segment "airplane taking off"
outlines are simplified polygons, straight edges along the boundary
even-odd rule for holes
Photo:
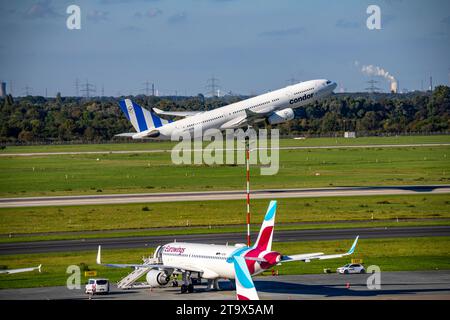
[[[116,136],[129,137],[136,139],[170,140],[173,134],[180,136],[187,131],[195,138],[202,137],[207,129],[217,129],[221,130],[242,128],[260,122],[265,122],[272,125],[294,120],[294,109],[304,106],[330,95],[336,87],[336,83],[329,80],[322,79],[306,81],[280,89],[209,111],[181,112],[171,112],[153,108],[149,111],[128,99],[119,101],[120,108],[137,132],[116,134]],[[184,119],[174,121],[162,119],[158,115],[164,115],[184,117]],[[202,130],[193,130],[200,127]]]
[[[40,274],[41,270],[41,266],[43,265],[40,265],[36,267],[24,268],[14,269],[4,270],[0,270],[0,274],[12,274],[26,272],[30,272],[36,270],[38,270]]]
[[[314,259],[320,260],[338,258],[350,255],[354,252],[359,236],[355,240],[352,246],[348,252],[340,254],[326,255],[320,252],[294,255],[285,255],[271,250],[275,220],[277,202],[271,200],[257,239],[253,246],[239,245],[232,246],[224,245],[173,242],[157,247],[153,257],[143,264],[101,264],[101,247],[99,246],[97,256],[97,264],[110,267],[144,269],[148,270],[146,277],[148,284],[153,287],[162,287],[168,284],[172,275],[181,274],[183,282],[180,293],[193,292],[194,288],[192,278],[197,275],[197,280],[208,279],[208,288],[218,289],[218,279],[236,279],[236,294],[238,300],[254,300],[259,298],[251,277],[282,263],[297,261],[309,262]]]

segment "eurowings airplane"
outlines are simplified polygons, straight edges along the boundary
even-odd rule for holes
[[[26,272],[30,272],[36,270],[38,270],[40,274],[41,270],[41,266],[43,265],[38,265],[40,266],[27,268],[12,269],[4,270],[0,270],[0,274],[12,274]]]
[[[120,108],[137,132],[133,133],[123,133],[116,135],[140,139],[170,140],[173,133],[179,136],[188,131],[193,138],[202,137],[207,129],[217,129],[221,130],[242,128],[260,122],[265,122],[272,125],[283,123],[294,119],[294,109],[307,105],[315,101],[330,95],[337,86],[334,82],[322,79],[303,82],[222,107],[214,110],[202,112],[171,112],[153,108],[149,111],[128,99],[119,101]],[[162,119],[160,115],[176,116],[185,118],[177,121]],[[193,130],[200,127],[202,130]]]
[[[349,251],[341,254],[326,255],[320,252],[294,255],[285,255],[271,250],[275,220],[277,202],[271,200],[257,239],[253,246],[237,245],[236,246],[207,244],[173,242],[158,247],[155,252],[153,258],[149,263],[139,264],[103,264],[103,266],[124,268],[131,267],[148,269],[146,280],[151,287],[161,287],[168,284],[172,275],[182,274],[183,283],[181,287],[181,293],[193,292],[194,288],[192,280],[196,275],[198,279],[207,279],[209,288],[218,289],[218,279],[235,279],[237,300],[251,300],[258,299],[258,295],[251,277],[280,264],[295,261],[309,262],[314,259],[320,260],[338,258],[350,255],[354,252],[358,240],[357,236]],[[101,265],[101,248],[99,245],[97,257],[97,264]]]

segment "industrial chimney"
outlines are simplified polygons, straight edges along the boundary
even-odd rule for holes
[[[0,97],[4,98],[4,96],[5,98],[7,94],[6,89],[6,83],[2,81],[0,81]]]
[[[391,94],[392,93],[397,93],[398,91],[398,82],[396,81],[392,81],[390,87]]]

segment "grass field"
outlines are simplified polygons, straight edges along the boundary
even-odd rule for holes
[[[358,244],[354,258],[362,258],[366,266],[374,264],[379,266],[382,271],[421,270],[450,269],[450,237],[436,237],[434,238],[373,239],[361,239]],[[63,253],[4,256],[0,256],[0,264],[9,268],[14,268],[37,265],[42,263],[42,273],[24,273],[12,275],[0,275],[0,288],[8,288],[31,287],[65,285],[67,277],[66,270],[69,265],[79,265],[83,263],[93,270],[98,270],[98,277],[106,277],[115,283],[132,270],[128,269],[119,269],[100,267],[95,265],[96,252]],[[285,254],[316,252],[334,253],[347,251],[353,240],[328,241],[318,241],[291,243],[274,243],[273,249]],[[309,263],[291,263],[276,267],[280,275],[295,274],[321,273],[325,267],[332,270],[350,261],[349,257],[334,260],[322,261],[313,261]],[[126,250],[104,250],[101,257],[105,262],[128,263],[139,263],[142,256],[150,255],[151,249],[128,249]]]
[[[243,190],[245,186],[245,166],[217,165],[213,166],[199,165],[173,165],[169,153],[142,154],[132,153],[130,154],[72,155],[22,157],[0,157],[0,197],[45,196],[91,194],[184,191]],[[251,169],[251,185],[253,189],[276,188],[291,188],[347,186],[406,185],[429,184],[446,184],[450,182],[450,146],[439,147],[416,147],[337,149],[280,150],[280,166],[278,174],[270,176],[260,176],[260,168],[254,164]]]
[[[63,155],[22,157],[14,156],[0,157],[0,197],[46,196],[92,194],[179,191],[239,190],[245,189],[245,166],[173,165],[167,152],[145,154],[131,153],[127,154]],[[245,198],[241,201],[220,201],[53,207],[0,209],[0,242],[66,239],[139,235],[158,235],[215,232],[239,232],[244,230],[245,212]],[[418,147],[317,149],[280,151],[280,169],[278,175],[261,177],[258,166],[251,166],[251,189],[350,186],[450,184],[450,146]],[[386,226],[450,225],[450,195],[417,195],[404,196],[371,196],[281,199],[278,204],[277,222],[284,224],[279,229],[308,229],[345,227]],[[366,265],[377,264],[383,271],[450,269],[450,237],[361,240],[355,257],[364,259]],[[0,288],[64,285],[68,275],[64,272],[68,265],[84,263],[99,270],[99,275],[117,281],[130,270],[96,268],[94,251],[42,254],[0,256],[0,265],[15,268],[43,264],[43,274],[0,275]],[[354,139],[332,138],[298,140],[286,139],[280,141],[280,146],[326,146],[428,143],[450,143],[450,136],[361,138]],[[53,146],[8,147],[0,153],[22,152],[96,151],[170,149],[173,142]],[[345,241],[321,241],[274,244],[274,249],[286,253],[301,253],[322,251],[328,253],[347,250],[352,239]],[[279,268],[280,274],[315,273],[345,264],[348,259],[319,262],[286,264]],[[150,249],[104,251],[104,260],[116,262],[138,262]],[[254,230],[258,230],[269,200],[252,200],[252,221]]]
[[[245,204],[244,200],[193,202],[181,202],[165,203],[60,207],[12,208],[0,208],[0,235],[23,233],[35,233],[77,231],[90,231],[136,229],[170,227],[184,227],[228,225],[242,225],[245,220]],[[450,199],[448,194],[438,195],[378,196],[344,197],[304,198],[281,199],[278,203],[277,218],[277,223],[314,222],[352,221],[390,219],[450,218]],[[252,220],[255,226],[259,227],[267,208],[269,200],[252,200]]]
[[[280,147],[291,146],[331,146],[354,145],[364,145],[368,144],[372,145],[381,144],[409,144],[432,143],[450,143],[450,136],[444,135],[437,135],[433,136],[403,136],[381,137],[363,137],[352,139],[346,139],[341,137],[333,138],[309,138],[300,140],[294,139],[280,139]],[[158,141],[134,141],[130,143],[88,144],[47,145],[25,146],[9,146],[0,151],[0,153],[51,152],[86,151],[108,151],[131,150],[146,150],[171,149],[175,144],[174,142]]]

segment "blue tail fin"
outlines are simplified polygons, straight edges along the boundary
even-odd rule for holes
[[[130,122],[131,122],[136,131],[139,132],[145,131],[154,128],[158,128],[168,123],[173,122],[170,120],[166,120],[159,117],[153,112],[146,109],[133,102],[129,99],[124,99],[119,102],[119,105],[122,111]]]

